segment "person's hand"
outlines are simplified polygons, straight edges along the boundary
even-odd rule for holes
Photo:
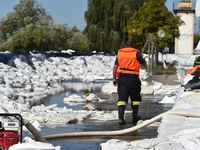
[[[113,84],[116,88],[117,84],[117,79],[113,79]]]

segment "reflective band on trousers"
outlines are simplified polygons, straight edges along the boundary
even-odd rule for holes
[[[117,104],[117,106],[124,105],[126,105],[126,102],[124,101],[119,101]]]
[[[137,101],[133,101],[132,104],[133,105],[140,105],[141,102]]]

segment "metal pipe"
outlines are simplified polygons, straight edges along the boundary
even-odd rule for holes
[[[24,124],[29,131],[30,131],[37,141],[48,143],[47,141],[38,131],[28,120],[24,119],[22,120],[23,126]]]

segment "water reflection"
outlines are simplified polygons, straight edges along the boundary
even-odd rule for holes
[[[58,107],[64,107],[64,106],[69,109],[78,110],[85,110],[83,109],[90,110],[117,110],[117,105],[116,105],[118,97],[118,95],[117,94],[109,95],[101,93],[102,87],[104,85],[110,81],[85,82],[82,82],[78,80],[73,80],[75,81],[67,81],[62,83],[58,85],[60,87],[57,89],[62,89],[53,95],[49,95],[49,96],[41,100],[40,103],[46,105],[57,104]],[[142,98],[143,99],[139,110],[139,113],[145,120],[151,118],[172,108],[173,104],[163,104],[157,103],[165,96],[161,95],[155,95],[157,96],[151,95],[143,95]],[[63,99],[67,96],[71,95],[76,94],[80,96],[87,94],[88,93],[93,93],[97,95],[100,99],[105,100],[105,102],[92,102],[72,103],[73,102],[65,103],[63,101]],[[127,103],[127,109],[125,110],[130,110],[131,112],[130,100],[128,105]],[[38,101],[37,104],[39,103]]]
[[[77,81],[68,81],[58,85],[61,86],[57,89],[63,89],[52,95],[47,97],[41,101],[42,104],[47,105],[55,104],[56,103],[58,107],[65,107],[69,109],[78,110],[89,109],[87,105],[91,105],[94,109],[99,110],[117,110],[117,95],[107,95],[101,93],[101,89],[104,84],[109,81],[100,81],[96,82],[88,83]],[[54,145],[60,145],[63,149],[70,148],[70,146],[73,150],[84,149],[100,149],[99,144],[105,142],[110,139],[120,139],[128,141],[138,140],[148,138],[152,138],[157,137],[157,128],[153,127],[147,127],[140,130],[129,134],[120,136],[100,137],[87,137],[76,139],[78,138],[72,139],[73,138],[67,139],[62,139],[55,141],[50,141]],[[118,124],[118,120],[114,121],[101,121],[86,119],[82,124],[68,125],[64,127],[54,127],[56,128],[43,127],[41,133],[42,135],[46,135],[64,133],[72,132],[93,131],[111,131],[118,130],[124,128],[129,128],[133,126],[131,122],[131,113],[126,115],[127,124],[121,128]],[[143,120],[149,119],[172,108],[173,104],[162,104],[158,103],[164,96],[154,96],[150,95],[144,96],[143,94],[143,100],[140,107],[139,113]],[[71,104],[67,104],[63,102],[64,97],[74,94],[83,95],[91,92],[95,93],[99,97],[106,100],[105,102],[101,102],[85,103],[73,105]],[[130,101],[127,106],[127,110],[131,110]]]
[[[64,106],[69,109],[78,110],[83,110],[84,108],[83,106],[90,104],[88,103],[64,103],[63,100],[64,98],[74,94],[81,96],[82,96],[88,93],[92,93],[96,94],[99,98],[106,98],[106,99],[110,96],[104,96],[101,94],[101,90],[103,85],[109,82],[110,81],[105,81],[87,82],[82,82],[78,80],[75,80],[71,81],[66,81],[62,83],[56,85],[57,88],[54,87],[51,94],[44,98],[39,99],[35,101],[30,101],[31,106],[43,104],[47,106],[48,105],[54,104],[56,103],[58,107],[64,107]],[[86,109],[88,108],[86,107],[85,107]]]

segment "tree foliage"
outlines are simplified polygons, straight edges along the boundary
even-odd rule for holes
[[[137,45],[142,47],[148,38],[150,33],[155,37],[155,40],[158,46],[168,46],[172,43],[174,38],[179,36],[179,29],[178,29],[181,24],[183,24],[179,17],[175,17],[172,12],[169,12],[165,5],[165,0],[147,0],[145,4],[135,13],[134,13],[132,17],[128,22],[126,29],[129,35],[128,37],[137,41]],[[158,32],[160,30],[164,30],[165,32],[165,36],[163,41],[163,39],[161,40],[158,36]]]
[[[35,0],[20,0],[20,3],[14,6],[14,11],[7,14],[6,18],[0,18],[0,46],[1,44],[0,50],[3,51],[7,50],[10,51],[24,51],[37,50],[41,50],[42,44],[42,38],[45,37],[46,39],[47,50],[64,50],[68,49],[81,50],[88,50],[89,41],[76,27],[72,28],[67,28],[67,24],[59,25],[54,24],[53,20],[50,14]],[[78,46],[71,41],[76,40],[78,41],[74,41],[79,44]],[[81,37],[77,37],[78,34]]]
[[[52,50],[54,49],[59,50],[63,50],[72,49],[78,51],[89,51],[89,41],[86,36],[83,35],[76,27],[72,28],[73,29],[67,27],[67,24],[57,24],[59,25],[55,25],[51,26],[49,33],[50,35],[49,41],[47,41],[49,44],[49,49]]]
[[[32,24],[39,24],[42,26],[48,26],[48,25],[53,23],[53,21],[50,15],[50,14],[47,13],[43,7],[34,0],[20,0],[20,4],[15,5],[13,9],[14,9],[14,12],[11,12],[7,14],[6,18],[2,18],[0,22],[0,28],[1,34],[3,39],[7,39],[9,36],[14,34],[16,30],[17,31],[18,31],[23,28],[26,28],[27,25]]]
[[[84,34],[79,31],[76,27],[68,28],[66,24],[54,24],[52,17],[36,0],[20,0],[20,3],[13,7],[14,11],[7,14],[7,16],[0,19],[0,50],[3,51],[7,50],[11,51],[20,50],[41,50],[42,42],[42,38],[46,37],[47,50],[58,50],[73,49],[79,51],[91,51],[95,50],[100,51],[104,49],[108,49],[116,52],[122,43],[124,43],[128,39],[136,39],[137,43],[136,44],[142,47],[147,39],[149,33],[152,33],[156,38],[156,42],[160,45],[166,45],[171,43],[172,39],[179,36],[178,30],[178,26],[182,23],[178,17],[176,17],[164,7],[165,0],[88,0],[88,9],[85,13],[85,18],[87,25],[84,31]],[[157,36],[157,32],[162,29],[166,34],[165,39],[168,41],[161,41]]]
[[[96,50],[101,51],[104,49],[109,49],[113,51],[117,51],[119,48],[122,42],[124,42],[127,40],[128,36],[126,32],[124,32],[124,27],[127,26],[127,21],[131,18],[135,11],[139,9],[140,6],[142,6],[143,2],[142,0],[88,0],[88,9],[85,13],[85,19],[87,23],[87,24],[86,28],[84,32],[87,36],[91,43],[90,48]]]
[[[43,36],[48,37],[48,31],[47,27],[42,27],[41,25],[37,24],[28,24],[30,25],[26,25],[26,27],[14,32],[13,31],[13,35],[9,37],[6,41],[2,43],[2,47],[4,50],[17,51],[25,51],[38,50],[39,47],[41,50],[42,38]]]

